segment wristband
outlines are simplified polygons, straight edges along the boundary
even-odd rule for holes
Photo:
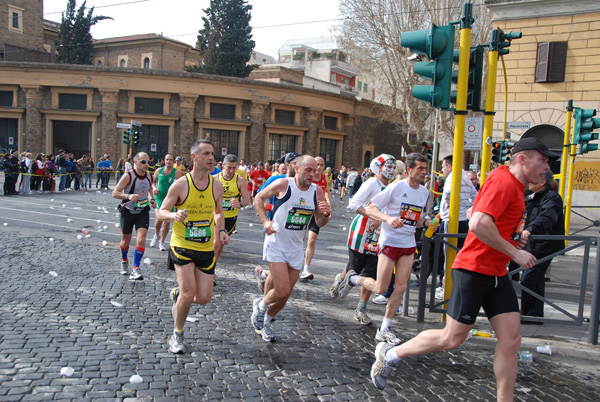
[[[227,230],[225,229],[220,229],[219,232],[223,232],[227,233]]]
[[[330,213],[326,215],[323,213],[322,212],[322,216],[327,218],[330,217],[331,213]]]
[[[128,202],[130,199],[130,195],[128,194],[125,196],[128,198],[126,198]]]

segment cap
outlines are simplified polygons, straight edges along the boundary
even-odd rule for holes
[[[511,155],[524,151],[529,150],[533,150],[537,151],[546,156],[551,160],[557,160],[560,156],[560,155],[549,150],[547,146],[543,142],[536,138],[530,137],[525,138],[521,138],[514,146],[511,151]]]
[[[25,153],[26,152],[31,152],[31,149],[26,149]]]
[[[263,162],[258,162],[257,166],[264,166]]]
[[[391,159],[395,161],[395,157],[391,155],[387,154],[381,154],[376,158],[371,161],[370,165],[371,171],[377,175],[379,175],[380,169],[380,168],[387,160]]]
[[[275,159],[275,163],[285,163],[285,155],[281,157],[276,160]]]
[[[290,163],[297,158],[301,156],[299,153],[294,152],[290,152],[285,155],[285,162],[286,164]]]
[[[178,156],[177,156],[175,160],[177,161],[181,161],[182,159],[182,157]]]

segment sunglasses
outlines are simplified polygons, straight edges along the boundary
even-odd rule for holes
[[[146,164],[150,162],[147,160],[139,160],[138,162],[142,164]]]

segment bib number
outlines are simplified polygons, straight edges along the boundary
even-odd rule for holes
[[[189,221],[184,224],[186,225],[185,232],[185,240],[201,243],[205,243],[209,242],[212,236],[211,222],[207,221],[197,221],[193,222]]]
[[[292,208],[288,213],[285,225],[285,228],[291,230],[305,230],[312,216],[313,211],[308,209]]]
[[[224,197],[222,207],[223,211],[231,211],[235,209],[231,204],[231,201],[234,199],[225,199]]]
[[[134,203],[134,210],[139,211],[140,211],[146,208],[147,206],[148,208],[150,204],[148,200],[145,200],[140,202]]]
[[[415,228],[422,212],[422,207],[405,203],[401,205],[399,217],[405,220],[405,225],[414,226]]]

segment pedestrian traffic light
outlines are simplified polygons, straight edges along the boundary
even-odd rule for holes
[[[469,69],[468,76],[467,105],[467,109],[477,111],[481,110],[481,97],[482,87],[483,69],[484,49],[480,46],[470,47]],[[453,49],[453,62],[458,65],[459,61],[460,49]],[[458,84],[459,70],[453,70],[452,75],[452,82]],[[451,90],[450,102],[456,104],[457,90]]]
[[[454,37],[454,25],[438,26],[433,23],[429,29],[416,31],[404,32],[401,37],[401,46],[409,48],[411,52],[427,56],[432,61],[426,62],[416,62],[414,65],[414,72],[426,79],[432,80],[432,85],[414,85],[412,92],[412,96],[420,100],[431,104],[433,107],[445,109],[449,108],[451,86],[452,64],[452,60]]]
[[[140,143],[140,136],[142,133],[137,131],[133,131],[132,138],[132,144],[135,145],[139,145]]]
[[[124,133],[123,139],[123,143],[128,144],[130,144],[131,138],[131,131],[129,130],[125,130]]]
[[[522,32],[516,31],[510,31],[506,33],[500,29],[497,29],[492,31],[491,37],[493,42],[496,41],[497,45],[498,53],[500,55],[505,55],[509,53],[508,46],[509,48],[513,39],[522,38]],[[493,45],[492,48],[496,48]]]
[[[429,141],[426,141],[422,142],[423,151],[428,160],[431,161],[433,160],[433,142]]]
[[[589,141],[598,140],[600,135],[591,131],[600,128],[600,118],[594,118],[596,111],[595,109],[586,109],[576,108],[575,113],[574,142],[575,145],[580,144],[579,154],[584,154],[599,149],[599,144],[589,144]]]

